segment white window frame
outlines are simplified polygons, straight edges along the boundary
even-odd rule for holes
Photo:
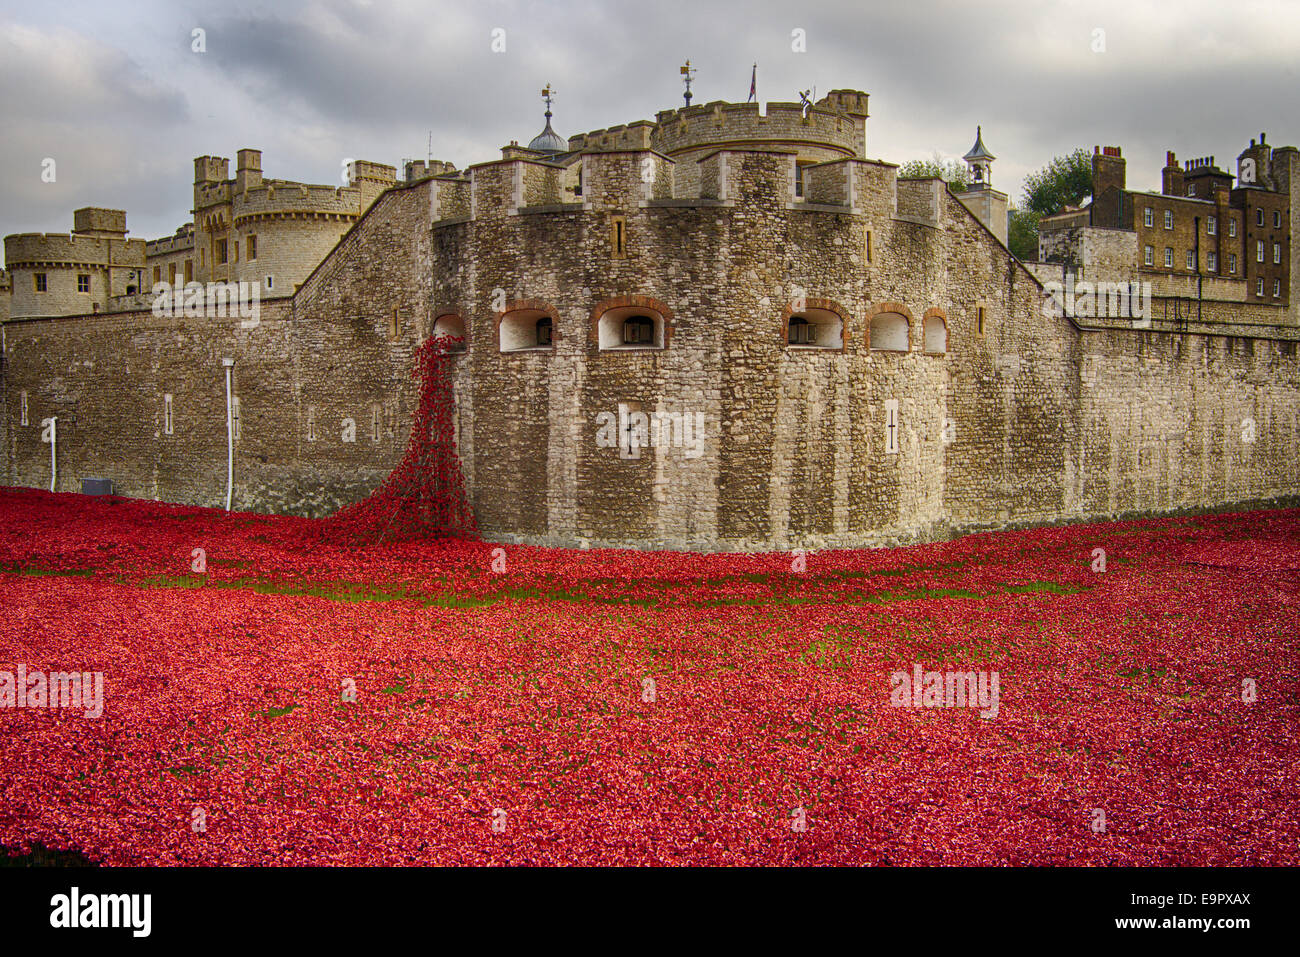
[[[1217,235],[1217,216],[1209,216],[1207,222],[1207,235]]]
[[[1256,291],[1256,295],[1261,298],[1264,294],[1264,290],[1263,285],[1264,281],[1262,277],[1257,278]]]
[[[1164,210],[1164,228],[1171,231],[1174,227],[1174,218],[1172,210]]]
[[[1144,226],[1149,228],[1154,226],[1154,212],[1152,207],[1145,207],[1144,212]]]
[[[1275,278],[1273,288],[1273,298],[1280,298],[1281,291],[1281,287],[1280,278]]]
[[[1194,251],[1190,249],[1186,251],[1186,268],[1189,270],[1195,270]]]
[[[1281,246],[1280,242],[1274,242],[1273,247],[1273,264],[1281,264]]]
[[[1237,270],[1237,257],[1235,253],[1229,255],[1229,272],[1234,274]]]
[[[1165,268],[1173,268],[1174,264],[1174,252],[1172,247],[1166,247],[1165,252]]]
[[[1257,240],[1257,262],[1262,264],[1265,260],[1264,247],[1264,240]]]
[[[1235,238],[1237,234],[1237,230],[1236,223],[1235,219],[1229,219],[1229,238]]]
[[[1217,252],[1211,251],[1207,253],[1208,261],[1207,263],[1209,272],[1218,272],[1218,265]]]
[[[1154,247],[1146,244],[1144,252],[1144,264],[1149,267],[1154,265]]]

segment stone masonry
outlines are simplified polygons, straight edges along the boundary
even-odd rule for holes
[[[805,153],[789,110],[768,139],[750,113],[729,128],[726,109],[690,108],[710,118],[708,149],[658,131],[687,135],[677,116],[574,138],[563,155],[506,147],[501,160],[416,176],[383,192],[291,297],[263,299],[260,323],[245,329],[236,318],[156,318],[149,311],[8,321],[4,326],[5,483],[49,485],[49,447],[40,443],[40,420],[59,415],[59,488],[76,491],[83,476],[111,477],[122,494],[215,505],[225,502],[225,358],[232,358],[239,408],[234,507],[320,515],[368,494],[402,457],[413,407],[412,352],[434,330],[464,332],[466,344],[453,360],[458,442],[471,503],[484,536],[498,541],[726,550],[890,544],[939,538],[966,530],[1291,500],[1300,493],[1300,381],[1294,329],[1208,324],[1204,331],[1149,330],[1048,314],[1040,283],[939,180],[897,181],[894,166],[864,157],[865,94],[839,90],[823,101]],[[815,342],[794,341],[798,323],[815,327]]]

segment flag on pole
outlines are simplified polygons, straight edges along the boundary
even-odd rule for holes
[[[751,85],[747,102],[755,101],[756,95],[756,62],[753,67],[751,78]]]

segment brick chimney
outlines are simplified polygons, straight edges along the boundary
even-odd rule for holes
[[[1115,187],[1122,191],[1126,188],[1126,160],[1122,158],[1120,146],[1099,147],[1095,146],[1092,161],[1092,193],[1094,201],[1111,187]]]
[[[1184,172],[1177,162],[1174,151],[1167,151],[1166,165],[1162,171],[1162,193],[1166,195],[1185,196]]]

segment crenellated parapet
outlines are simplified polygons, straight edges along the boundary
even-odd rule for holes
[[[587,151],[624,150],[650,149],[656,126],[653,122],[643,120],[577,135],[569,138],[569,149],[573,152]]]
[[[357,187],[335,187],[269,180],[261,185],[233,196],[230,210],[234,226],[240,227],[252,221],[275,219],[314,218],[345,218],[349,222],[354,221],[361,206],[361,189]]]
[[[143,267],[146,245],[143,239],[124,239],[68,234],[28,233],[12,235],[5,238],[5,255],[7,266],[11,270],[40,267],[46,268],[102,267],[110,264],[123,267]]]
[[[790,147],[802,158],[812,161],[864,155],[865,147],[865,94],[853,93],[863,99],[863,112],[847,112],[840,99],[827,98],[806,109],[799,103],[771,102],[763,110],[758,103],[732,103],[718,102],[659,112],[651,142],[654,148],[675,158],[695,156],[730,146]]]
[[[724,205],[745,208],[799,209],[890,216],[900,209],[900,218],[936,226],[943,197],[932,185],[909,181],[897,182],[894,164],[848,157],[815,164],[804,163],[793,150],[757,147],[715,150],[695,159],[676,160],[654,149],[605,150],[578,154],[566,165],[524,157],[509,158],[471,166],[464,174],[433,178],[430,191],[431,223],[508,217],[519,213],[621,212],[656,205]]]

